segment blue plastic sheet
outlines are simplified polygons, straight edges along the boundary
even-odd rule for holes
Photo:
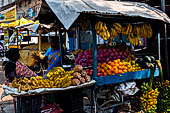
[[[150,76],[150,71],[148,68],[147,70],[143,70],[134,72],[130,72],[119,74],[107,76],[101,77],[97,77],[95,78],[96,82],[97,85],[100,86],[104,85],[105,84],[111,84],[125,82],[129,80],[133,80],[140,79],[149,78]],[[159,71],[160,70],[156,69],[154,74],[154,78],[155,77],[159,76]]]

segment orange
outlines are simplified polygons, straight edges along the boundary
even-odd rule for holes
[[[119,70],[120,69],[124,68],[122,66],[118,66]]]
[[[101,63],[98,63],[98,66],[101,66]]]
[[[112,67],[115,65],[113,61],[111,64]]]
[[[105,64],[102,64],[101,67],[105,67]]]
[[[121,66],[123,66],[123,63],[121,62],[118,64]]]
[[[119,64],[116,64],[117,67],[119,67]]]
[[[117,62],[120,63],[120,59],[117,59]]]
[[[106,71],[104,69],[100,69],[102,70],[100,71],[104,73]]]
[[[107,70],[107,73],[111,73],[111,70]]]
[[[116,60],[114,60],[114,64],[117,64],[119,62]]]
[[[115,75],[115,73],[112,73],[112,75]]]
[[[109,61],[108,64],[111,64],[113,62]]]
[[[113,70],[116,70],[117,68],[117,66],[113,66]]]
[[[118,70],[119,73],[123,73],[123,71],[122,70]]]
[[[128,71],[125,69],[122,71],[125,73]]]
[[[104,76],[107,76],[107,74],[108,73],[104,72]]]
[[[111,71],[110,73],[109,71],[108,75],[112,75]]]
[[[109,70],[113,72],[115,70],[112,68]]]
[[[104,70],[107,70],[107,67],[104,67]]]
[[[113,73],[118,74],[119,72],[119,70],[117,69],[113,71],[115,72]]]

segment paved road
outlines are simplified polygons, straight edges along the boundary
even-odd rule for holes
[[[0,71],[0,84],[4,84],[5,80],[5,76],[3,71]],[[0,68],[1,68],[1,67],[0,66]]]

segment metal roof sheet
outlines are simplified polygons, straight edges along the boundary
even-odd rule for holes
[[[85,12],[88,13],[92,13],[96,12],[96,14],[103,14],[118,15],[136,17],[141,17],[146,18],[159,20],[163,21],[167,23],[170,23],[170,18],[163,12],[144,3],[132,2],[127,2],[113,1],[95,0],[45,0],[48,5],[66,29],[69,29],[70,27],[78,17],[80,14],[81,13]]]

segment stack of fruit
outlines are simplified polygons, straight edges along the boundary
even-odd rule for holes
[[[39,76],[35,76],[37,77],[31,77],[30,81],[27,77],[26,79],[26,77],[17,79],[16,77],[12,82],[12,83],[9,84],[9,87],[19,88],[18,89],[19,94],[20,92],[23,91],[33,90],[39,88],[47,88],[51,87],[49,81],[50,80],[43,80],[43,77]]]
[[[75,71],[69,71],[65,72],[65,70],[63,68],[59,67],[55,67],[50,70],[50,71],[47,75],[47,77],[49,79],[45,79],[44,81],[43,77],[39,76],[33,77],[30,78],[30,80],[27,78],[26,77],[17,79],[15,78],[11,84],[9,84],[9,88],[10,87],[18,88],[18,92],[32,90],[39,88],[62,88],[70,86],[72,83],[72,77],[73,79],[72,73]]]
[[[89,82],[91,80],[90,75],[89,77],[85,70],[82,69],[84,68],[80,65],[76,65],[73,70],[74,70],[74,74],[73,72],[72,76],[73,74],[72,85],[76,86],[82,84],[86,82]]]
[[[71,81],[73,77],[72,74],[74,71],[68,71],[64,72],[66,71],[61,67],[55,67],[51,69],[47,75],[48,80],[49,79],[51,86],[51,87],[58,88],[62,88],[70,86],[72,82]]]
[[[141,97],[140,96],[141,106],[142,110],[143,109],[145,113],[155,113],[155,112],[157,108],[156,103],[157,105],[157,98],[159,94],[157,87],[154,91],[148,84],[149,83],[143,83],[142,87],[141,85],[141,90],[143,93]]]
[[[139,64],[143,69],[147,69],[150,68],[151,64],[153,64],[153,66],[156,62],[155,58],[152,56],[146,56],[142,58],[138,58],[136,61],[138,64],[139,62]]]
[[[112,61],[116,59],[120,59],[122,60],[126,59],[129,55],[130,54],[129,51],[121,51],[120,49],[112,48],[98,48],[97,57],[97,61],[100,63],[106,63],[110,61]],[[82,67],[88,66],[92,66],[93,62],[93,55],[92,50],[87,50],[79,53],[77,58],[75,59],[75,63],[84,66]]]
[[[165,113],[169,112],[167,111],[170,110],[170,85],[168,80],[166,80],[166,81],[161,84],[162,83],[157,84],[157,86],[155,86],[159,89],[158,90],[160,93],[158,97],[158,102],[157,106],[158,108],[158,112],[167,112]]]
[[[109,61],[107,65],[106,63],[101,64],[99,63],[97,68],[98,70],[98,74],[96,75],[101,76],[113,75],[121,73],[132,72],[141,70],[141,69],[139,65],[140,64],[138,64],[134,62],[136,61],[132,60],[128,62],[123,60],[118,59],[116,60],[112,61],[114,62]]]

